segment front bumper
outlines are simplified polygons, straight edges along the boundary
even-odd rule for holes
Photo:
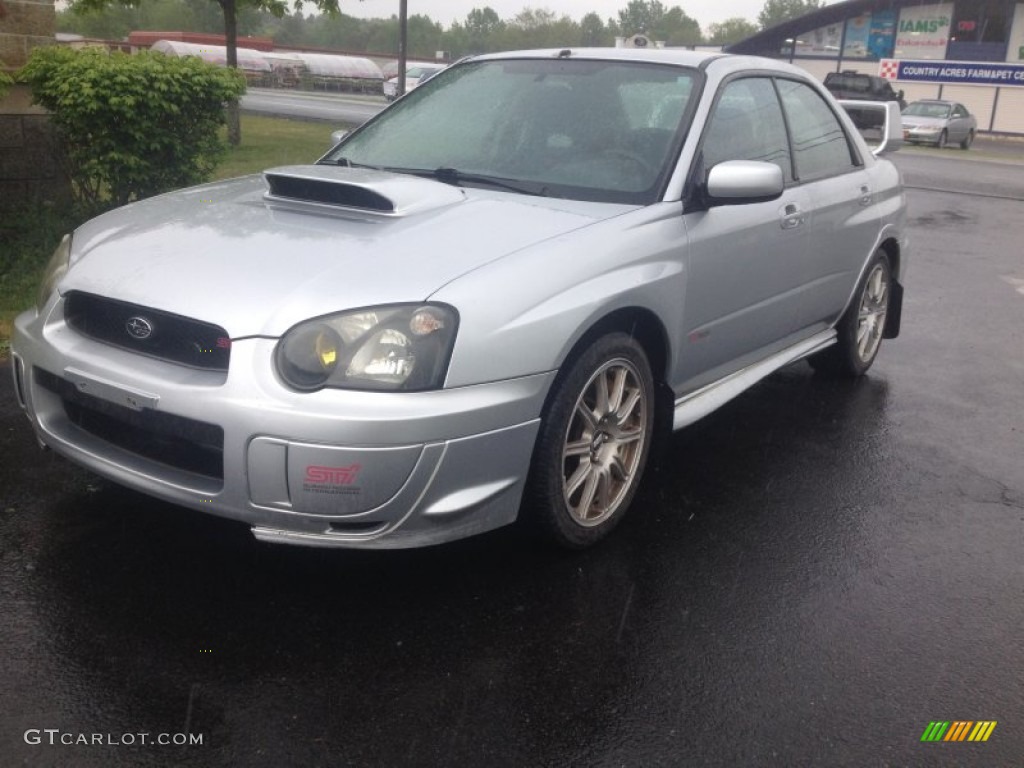
[[[938,144],[942,131],[941,129],[926,128],[904,128],[903,135],[905,141]]]
[[[15,390],[41,442],[73,461],[126,486],[179,505],[246,522],[259,539],[322,546],[389,548],[424,546],[464,537],[512,522],[516,517],[539,423],[539,415],[554,373],[545,373],[492,383],[433,392],[385,393],[329,390],[300,394],[282,387],[271,368],[275,339],[251,338],[234,342],[228,373],[198,370],[142,356],[83,337],[66,326],[58,300],[44,323],[33,309],[16,318],[13,347]]]

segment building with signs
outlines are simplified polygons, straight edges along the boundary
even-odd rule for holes
[[[897,90],[903,89],[906,99],[943,98],[963,103],[977,117],[980,130],[1024,135],[1024,0],[845,0],[763,31],[727,48],[729,52],[761,55],[790,60],[822,79],[830,72],[851,70],[889,78]]]

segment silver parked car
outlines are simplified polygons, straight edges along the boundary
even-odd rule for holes
[[[416,66],[409,68],[406,74],[405,91],[409,92],[443,70],[446,65],[440,65],[436,66]],[[387,79],[383,84],[383,92],[387,101],[394,101],[398,96],[398,76]]]
[[[912,143],[931,143],[942,149],[950,143],[958,143],[961,149],[969,149],[977,133],[977,120],[961,103],[942,100],[920,100],[911,103],[902,111],[902,120],[904,139]]]
[[[479,56],[451,67],[346,137],[318,162],[166,194],[105,214],[66,237],[48,267],[37,306],[17,317],[13,349],[15,388],[42,444],[110,479],[171,502],[246,522],[259,540],[342,547],[407,547],[449,541],[525,519],[565,547],[587,547],[609,532],[625,514],[644,471],[655,431],[684,428],[784,365],[803,359],[831,373],[857,377],[871,367],[883,338],[897,335],[908,252],[904,195],[896,167],[873,154],[829,93],[804,71],[778,61],[681,51],[576,49]],[[891,105],[886,131],[898,138],[898,108]]]

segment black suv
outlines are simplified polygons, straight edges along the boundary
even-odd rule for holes
[[[906,106],[903,90],[894,91],[889,81],[883,78],[859,73],[855,71],[829,72],[824,79],[824,86],[835,98],[874,101],[898,101],[901,112]],[[876,112],[864,112],[853,109],[847,109],[857,129],[879,128],[884,121]]]
[[[906,106],[903,91],[895,92],[889,81],[883,78],[859,73],[855,71],[830,72],[825,76],[824,85],[837,99],[852,99],[878,101],[899,101],[901,112]]]

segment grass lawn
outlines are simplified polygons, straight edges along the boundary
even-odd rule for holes
[[[330,148],[330,134],[341,126],[331,122],[312,122],[246,115],[242,115],[242,145],[231,150],[218,167],[213,179],[218,180],[258,172],[277,165],[312,163]]]
[[[63,234],[78,225],[74,215],[40,206],[33,210],[0,219],[0,359],[7,358],[13,318],[35,301],[40,273]],[[261,171],[273,166],[313,162],[329,148],[331,131],[344,126],[328,122],[313,122],[242,115],[242,144],[229,150],[213,177],[219,180]]]

